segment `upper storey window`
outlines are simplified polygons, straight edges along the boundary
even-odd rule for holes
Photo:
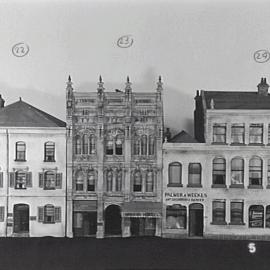
[[[106,142],[106,155],[123,155],[123,148],[124,140],[123,136],[119,135],[111,139],[110,137],[109,137]]]
[[[133,154],[135,155],[139,155],[148,156],[146,155],[153,156],[155,153],[156,145],[156,141],[154,136],[140,135],[142,136],[137,136],[134,138],[133,145]]]
[[[91,155],[96,153],[96,139],[94,134],[83,134],[82,136],[78,135],[75,138],[75,154],[78,155],[82,155],[80,154],[87,155]]]
[[[233,124],[231,127],[231,143],[236,144],[244,144],[245,135],[245,131],[244,124]]]
[[[250,125],[249,134],[249,143],[252,144],[262,144],[263,142],[263,124],[252,124]]]
[[[201,187],[201,164],[199,163],[189,163],[188,172],[188,186],[191,187]]]
[[[168,186],[182,186],[182,165],[178,162],[174,162],[169,164],[169,181]]]
[[[213,142],[216,143],[226,143],[226,124],[214,124],[213,129]]]
[[[25,161],[26,159],[26,146],[24,142],[16,142],[16,161]]]
[[[55,160],[55,144],[52,142],[46,142],[44,145],[44,161],[49,162],[54,162]]]

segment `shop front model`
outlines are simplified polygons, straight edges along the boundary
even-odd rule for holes
[[[74,201],[73,204],[73,233],[74,237],[94,237],[96,236],[97,228],[97,201],[85,200],[86,201],[80,200],[82,201]]]
[[[161,207],[161,203],[155,202],[131,202],[129,203],[125,203],[123,207],[122,218],[123,216],[125,227],[129,228],[128,236],[160,236],[161,226],[161,213],[162,209]]]

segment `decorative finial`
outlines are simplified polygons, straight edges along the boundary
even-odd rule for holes
[[[159,81],[161,84],[161,76],[159,74]]]
[[[19,97],[19,101],[22,101],[22,99],[23,98]]]
[[[128,75],[127,77],[127,82],[129,83],[130,82],[129,77]]]
[[[214,103],[214,99],[212,98],[210,102],[210,108],[213,109],[214,109],[215,105]]]
[[[158,92],[162,92],[163,88],[162,85],[163,87],[162,79],[161,81],[161,76],[159,76],[157,84],[157,90]]]
[[[99,82],[102,83],[102,78],[100,74],[99,78]]]
[[[68,81],[71,82],[71,76],[69,74]]]
[[[127,77],[125,91],[126,93],[130,93],[132,90],[131,85],[133,83],[131,83],[128,75]]]
[[[103,83],[101,75],[99,77],[98,87],[97,90],[98,90],[98,94],[101,95],[104,91],[105,88],[103,87],[104,83]]]

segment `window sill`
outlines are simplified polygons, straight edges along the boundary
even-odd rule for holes
[[[249,184],[248,189],[263,189],[262,185],[250,185]]]
[[[212,222],[209,224],[214,225],[227,225],[227,222],[225,221],[221,222]]]
[[[172,184],[167,184],[167,187],[183,187],[183,185],[181,184],[174,184],[170,183]]]
[[[229,145],[234,146],[246,146],[246,144],[244,143],[232,143]]]
[[[26,190],[28,188],[16,188],[15,186],[15,190]]]
[[[16,159],[13,161],[18,162],[26,162],[25,158],[24,160],[20,159]]]
[[[55,190],[57,188],[42,188],[45,190]]]
[[[43,224],[55,224],[55,222],[43,222]]]
[[[247,145],[252,146],[264,146],[266,144],[260,143],[250,143]]]
[[[226,188],[228,187],[224,184],[212,184],[212,186],[210,187],[215,188]]]
[[[238,223],[234,222],[230,222],[229,225],[241,225],[241,226],[246,224],[243,222],[240,223],[236,222]]]
[[[212,142],[212,145],[228,145],[228,143],[224,142]]]
[[[47,163],[50,162],[57,162],[54,160],[44,160],[42,161]]]
[[[232,184],[228,187],[231,188],[244,188],[244,184]]]
[[[202,188],[202,185],[199,184],[193,185],[188,184],[187,187],[194,188]]]

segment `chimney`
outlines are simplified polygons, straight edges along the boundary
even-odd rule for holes
[[[168,142],[169,140],[170,142],[171,136],[170,128],[166,128],[166,131],[164,135],[164,140],[166,137]]]
[[[261,95],[267,96],[268,94],[268,90],[269,86],[266,81],[266,78],[261,78],[261,82],[257,85],[258,89],[258,94]]]
[[[2,97],[0,93],[0,109],[5,107],[4,106],[5,101]]]

